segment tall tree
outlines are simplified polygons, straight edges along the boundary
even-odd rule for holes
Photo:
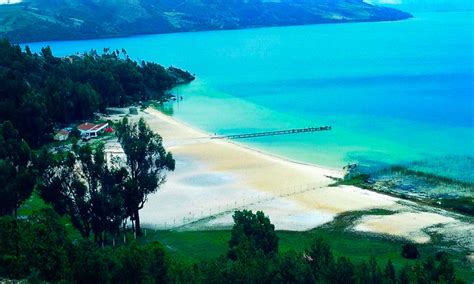
[[[51,163],[44,172],[42,176],[42,181],[39,188],[42,196],[46,201],[51,203],[57,211],[63,214],[69,214],[73,223],[81,233],[84,238],[88,238],[93,231],[96,242],[103,242],[106,238],[106,232],[118,233],[118,229],[125,216],[123,196],[126,173],[122,170],[118,171],[108,169],[104,157],[103,146],[99,146],[94,151],[90,146],[86,145],[81,147],[76,147],[64,157],[57,157],[50,159]]]
[[[310,249],[305,252],[309,261],[312,271],[316,280],[321,282],[325,280],[330,272],[330,271],[334,265],[334,259],[333,254],[329,245],[321,239],[319,238],[315,240]]]
[[[234,225],[231,232],[231,238],[229,242],[229,247],[228,258],[235,260],[239,258],[248,256],[249,254],[261,252],[266,256],[272,257],[277,255],[278,251],[278,238],[275,232],[275,228],[266,215],[261,211],[256,212],[256,214],[248,210],[241,211],[236,211],[233,216],[234,220]]]
[[[8,120],[0,125],[0,215],[14,214],[16,216],[17,210],[22,203],[30,196],[34,186],[35,180],[31,167],[31,152],[27,143],[20,137],[18,132]]]
[[[391,260],[389,260],[385,268],[384,275],[384,282],[388,284],[395,284],[397,279],[396,278],[396,274],[395,269]]]
[[[127,213],[131,216],[137,236],[141,234],[141,228],[139,212],[143,207],[149,194],[156,192],[165,181],[166,177],[166,171],[174,170],[175,166],[175,162],[171,153],[166,151],[162,144],[162,138],[151,130],[142,118],[136,123],[129,123],[128,119],[124,118],[117,128],[117,132],[118,138],[123,148],[127,158],[126,164],[129,177],[127,179],[125,195],[125,204],[127,209]]]
[[[63,157],[56,157],[52,159],[50,164],[43,174],[41,183],[39,187],[41,195],[45,201],[51,203],[57,212],[70,215],[72,222],[84,238],[89,238],[91,231],[91,203],[90,205],[91,195],[90,188],[88,188],[85,181],[81,179],[78,170],[80,170],[78,166],[78,155],[73,151],[68,153]]]

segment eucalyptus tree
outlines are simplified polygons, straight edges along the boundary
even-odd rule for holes
[[[117,171],[108,168],[105,162],[103,145],[99,145],[95,150],[88,145],[80,147],[76,146],[68,153],[58,155],[50,160],[50,164],[43,173],[40,188],[41,196],[55,208],[59,213],[70,215],[72,222],[84,238],[89,238],[92,232],[97,242],[105,241],[107,232],[118,234],[118,229],[125,216],[123,196],[125,174],[121,171]]]
[[[35,179],[32,171],[31,160],[31,152],[28,145],[20,136],[18,132],[8,120],[0,124],[0,215],[7,215],[12,214],[16,216],[17,211],[20,206],[31,194],[35,183]]]
[[[128,214],[134,223],[134,228],[137,235],[141,235],[141,228],[139,212],[143,207],[147,200],[148,195],[157,191],[161,185],[166,181],[166,171],[173,171],[175,167],[175,161],[171,153],[166,151],[162,144],[162,137],[152,131],[142,118],[136,123],[129,123],[128,119],[124,118],[119,124],[117,128],[117,134],[126,156],[126,168],[128,175],[126,183],[125,198],[125,204]]]

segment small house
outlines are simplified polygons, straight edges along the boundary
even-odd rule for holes
[[[96,137],[108,127],[108,123],[95,124],[91,123],[84,123],[79,125],[78,124],[77,128],[79,131],[82,138],[88,139]]]
[[[54,137],[54,140],[59,141],[66,141],[69,137],[70,133],[71,132],[65,129],[61,129]]]

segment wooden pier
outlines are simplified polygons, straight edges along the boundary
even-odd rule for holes
[[[234,135],[214,136],[210,138],[212,139],[243,139],[261,137],[267,136],[286,135],[304,133],[313,132],[328,131],[332,129],[331,126],[323,126],[321,127],[311,127],[307,128],[295,129],[276,131],[262,132],[258,133],[238,134]]]

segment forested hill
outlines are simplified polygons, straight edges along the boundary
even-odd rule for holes
[[[43,48],[41,54],[33,54],[27,47],[24,53],[19,46],[10,44],[7,40],[1,40],[0,46],[0,123],[9,120],[31,147],[36,147],[51,139],[54,125],[92,118],[94,112],[103,110],[107,107],[122,106],[149,99],[165,100],[167,91],[179,84],[190,82],[195,78],[189,73],[173,67],[165,68],[157,64],[145,62],[138,63],[129,59],[126,50],[107,50],[101,55],[94,51],[87,54],[77,55],[62,58],[54,57],[50,48]]]
[[[14,42],[26,42],[52,40],[64,40],[115,37],[132,35],[191,31],[233,29],[254,27],[368,21],[389,21],[409,18],[411,15],[395,9],[374,6],[359,0],[67,0],[24,0],[20,4],[0,5],[0,37],[5,37]]]

